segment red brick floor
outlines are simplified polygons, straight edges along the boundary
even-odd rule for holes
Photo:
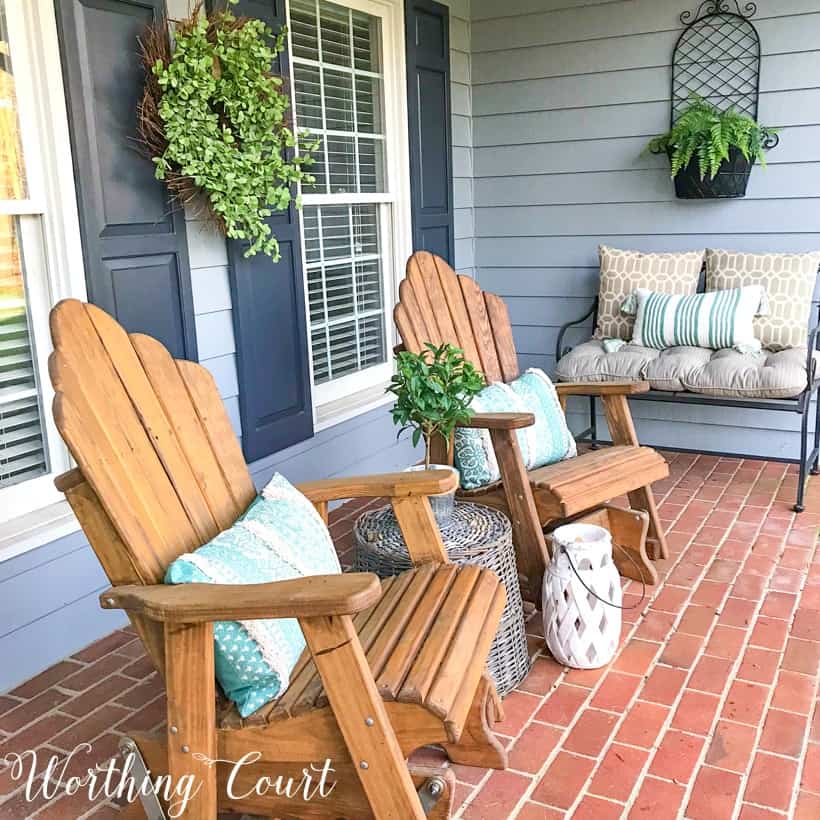
[[[642,605],[625,613],[622,648],[610,667],[590,672],[569,671],[552,660],[544,646],[538,615],[531,617],[528,628],[534,663],[530,676],[505,700],[506,719],[496,727],[510,753],[510,769],[498,772],[455,766],[460,818],[669,818],[762,820],[771,818],[820,819],[820,554],[816,553],[820,508],[820,481],[810,482],[806,513],[796,517],[791,511],[797,472],[794,467],[757,461],[669,453],[672,477],[655,486],[672,556],[658,566],[662,580]],[[165,708],[160,685],[131,630],[112,634],[0,698],[0,754],[28,749],[65,754],[81,741],[92,741],[96,761],[110,756],[121,733],[160,726]],[[78,795],[28,804],[8,773],[0,772],[0,818],[114,817],[113,806],[91,804]],[[335,511],[331,530],[349,559],[352,521],[364,505],[352,503]],[[626,604],[638,602],[641,586],[632,581],[625,586]],[[430,748],[416,754],[421,760],[442,761],[441,753]]]

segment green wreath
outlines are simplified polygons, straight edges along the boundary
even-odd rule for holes
[[[290,102],[281,78],[271,73],[271,64],[286,45],[285,28],[277,35],[261,20],[235,17],[228,9],[204,15],[197,6],[191,17],[175,25],[173,50],[168,40],[165,24],[151,29],[141,45],[147,80],[139,114],[140,136],[156,166],[155,177],[166,182],[178,201],[187,202],[204,192],[209,212],[227,237],[249,241],[246,257],[262,252],[279,261],[279,245],[266,220],[274,212],[289,208],[295,184],[312,184],[316,180],[303,168],[310,165],[319,141],[300,135],[298,155],[294,151],[297,141],[287,121]]]

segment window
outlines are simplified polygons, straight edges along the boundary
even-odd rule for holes
[[[84,296],[80,247],[63,99],[52,100],[53,88],[61,89],[56,34],[52,9],[48,0],[0,0],[0,231],[0,558],[6,557],[2,547],[14,521],[62,500],[53,485],[54,474],[69,467],[68,455],[51,421],[50,406],[52,396],[47,371],[49,349],[48,310],[52,303],[68,295]]]
[[[4,213],[0,217],[0,489],[16,484],[47,473],[47,449],[45,444],[29,307],[27,300],[19,238],[19,217]],[[0,158],[0,200],[16,203],[28,200],[28,188],[22,154],[15,85],[11,61],[4,3],[0,1],[0,143],[2,147]]]
[[[410,250],[409,215],[398,194],[407,189],[406,130],[401,2],[357,2],[353,8],[319,0],[291,0],[289,7],[296,128],[322,140],[312,170],[317,184],[303,190],[302,228],[315,403],[321,406],[385,384],[391,373],[392,323],[389,312],[395,299],[397,274]]]
[[[0,214],[0,490],[48,473],[48,459],[43,426],[43,415],[31,326],[30,307],[27,302],[19,240],[19,218]],[[9,175],[11,157],[7,153],[3,158],[1,187],[4,198],[9,198],[11,185],[23,183],[22,177]],[[14,110],[3,107],[0,111],[0,123],[4,142],[10,136],[17,139],[16,123],[10,122]],[[14,98],[9,93],[8,72],[0,68],[0,105]]]

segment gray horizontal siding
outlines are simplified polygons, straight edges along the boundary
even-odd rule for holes
[[[678,16],[684,6],[661,0],[603,0],[578,5],[568,2],[553,3],[536,0],[522,3],[518,0],[501,3],[485,0],[474,0],[472,32],[472,48],[474,57],[485,52],[513,51],[524,48],[571,43],[586,44],[586,49],[591,50],[589,44],[615,38],[673,31],[679,28]],[[818,12],[817,4],[810,0],[762,0],[758,5],[757,22],[780,17],[810,15]],[[482,9],[487,16],[482,17]]]
[[[665,100],[634,103],[609,102],[599,105],[549,109],[527,112],[497,113],[477,115],[474,120],[482,126],[475,129],[474,142],[475,147],[504,146],[581,140],[587,138],[601,140],[639,136],[647,139],[669,127],[669,102]],[[820,89],[796,89],[761,94],[759,102],[761,122],[774,126],[816,125],[820,119]]]
[[[820,55],[816,35],[820,28],[820,0],[761,0],[755,20],[762,42],[760,120],[782,128],[780,145],[768,154],[769,170],[754,169],[746,199],[720,202],[686,202],[675,199],[666,159],[644,152],[647,139],[669,127],[670,54],[680,30],[680,3],[667,0],[490,0],[472,0],[473,146],[476,274],[482,286],[503,296],[508,303],[522,365],[553,369],[554,349],[561,322],[587,312],[598,286],[597,244],[654,251],[721,247],[763,251],[804,251],[820,249]],[[794,414],[637,402],[632,403],[641,439],[657,445],[749,452],[792,459],[797,455],[799,418]],[[574,401],[569,416],[575,430],[586,426],[585,405]],[[567,344],[580,343],[591,331],[590,321],[566,335]]]
[[[557,142],[540,142],[527,145],[480,147],[474,149],[476,178],[569,173],[582,173],[625,170],[668,169],[668,161],[665,156],[654,155],[645,150],[648,141],[646,136],[599,139],[586,139],[582,132],[577,139]],[[816,148],[820,140],[820,125],[806,125],[782,128],[781,144],[771,151],[767,161],[773,165],[784,163],[816,163]],[[816,74],[820,79],[820,65]]]
[[[471,40],[471,30],[469,0],[444,0],[450,9],[450,54],[454,200],[455,268],[462,273],[473,276],[475,260],[474,248],[473,165],[472,91]]]
[[[518,176],[488,177],[475,180],[476,197],[479,203],[492,203],[486,205],[478,204],[479,211],[507,206],[572,205],[599,205],[619,203],[675,203],[674,191],[670,183],[668,168],[602,171],[528,175],[527,184],[523,187]],[[811,199],[820,191],[820,162],[802,163],[796,162],[770,165],[764,173],[753,173],[749,181],[746,203],[756,200]],[[699,203],[706,209],[713,203]]]
[[[108,585],[105,575],[82,533],[76,533],[4,562],[0,563],[0,658],[0,692],[7,691],[62,658],[76,651],[126,623],[123,613],[101,610],[97,597]]]

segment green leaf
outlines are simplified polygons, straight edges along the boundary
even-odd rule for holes
[[[154,157],[156,178],[164,179],[170,171],[190,179],[205,193],[214,214],[223,221],[227,234],[247,241],[246,257],[262,252],[277,260],[280,248],[266,220],[273,212],[288,209],[296,185],[310,185],[315,180],[301,167],[310,163],[321,142],[313,137],[300,144],[299,157],[286,158],[283,148],[294,145],[294,137],[286,123],[290,101],[280,77],[270,74],[271,63],[286,45],[284,28],[275,34],[260,20],[235,18],[229,9],[207,15],[200,13],[175,25],[175,49],[168,65],[159,60],[150,68],[162,93],[157,108],[168,146],[161,156]]]
[[[750,117],[731,109],[723,111],[697,95],[691,95],[689,106],[681,114],[667,133],[653,138],[648,142],[646,149],[654,152],[667,151],[670,157],[670,169],[673,177],[689,166],[694,157],[697,161],[701,178],[713,178],[718,172],[722,163],[729,158],[731,149],[737,149],[749,160],[756,160],[765,168],[765,159],[763,147],[767,134],[775,131],[760,125]]]

